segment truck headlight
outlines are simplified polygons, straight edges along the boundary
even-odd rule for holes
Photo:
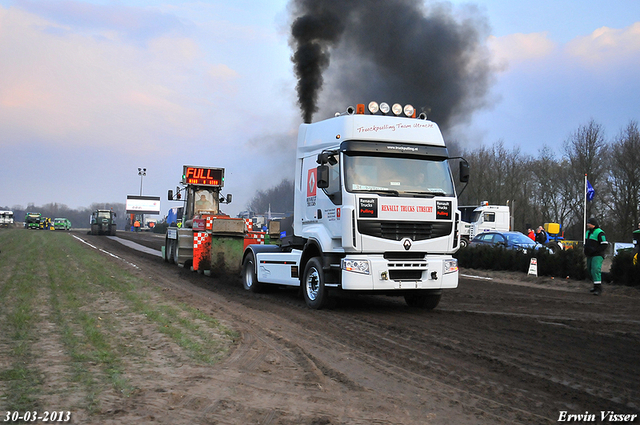
[[[457,259],[449,259],[444,261],[444,274],[452,273],[458,271],[458,264]]]
[[[341,266],[342,270],[365,274],[370,274],[370,264],[368,260],[353,260],[341,259]]]

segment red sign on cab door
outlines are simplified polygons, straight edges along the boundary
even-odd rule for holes
[[[314,196],[316,196],[317,176],[317,170],[316,168],[312,168],[308,170],[307,189],[307,197]]]

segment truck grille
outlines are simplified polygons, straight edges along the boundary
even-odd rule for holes
[[[452,222],[422,222],[400,221],[361,220],[360,220],[358,223],[358,230],[361,234],[384,239],[399,241],[405,238],[409,238],[414,241],[425,240],[449,235],[452,231]]]

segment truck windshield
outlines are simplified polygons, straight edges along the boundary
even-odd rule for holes
[[[398,196],[454,196],[454,188],[447,160],[436,160],[419,158],[352,155],[344,154],[345,186],[348,192],[374,192]]]
[[[100,211],[99,213],[98,211],[98,217],[100,218],[104,218],[108,219],[111,218],[111,213],[107,211],[107,212]]]

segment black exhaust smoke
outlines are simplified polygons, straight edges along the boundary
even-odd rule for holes
[[[329,64],[329,49],[339,40],[344,28],[342,18],[334,13],[347,7],[340,5],[340,1],[316,1],[309,0],[300,2],[300,7],[305,13],[294,21],[291,30],[291,35],[295,45],[295,52],[292,58],[298,81],[297,87],[299,103],[305,123],[311,122],[313,113],[317,111],[317,97],[324,81],[322,75]]]
[[[424,3],[419,0],[292,0],[294,17],[291,31],[292,59],[298,80],[298,102],[305,122],[311,122],[314,113],[321,109],[319,95],[324,85],[326,110],[332,111],[351,103],[373,100],[405,104],[410,103],[445,128],[459,121],[470,118],[470,112],[487,105],[485,99],[492,81],[493,72],[485,42],[488,31],[487,21],[476,8],[457,9],[457,16],[449,3]]]

